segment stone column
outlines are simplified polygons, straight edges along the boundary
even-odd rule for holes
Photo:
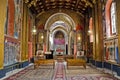
[[[71,31],[68,35],[68,55],[69,55],[73,54],[71,52]]]
[[[6,17],[7,12],[6,14],[7,8],[7,0],[1,0],[0,3],[0,11],[1,9],[0,16],[0,69],[3,69],[4,59],[4,30]]]
[[[43,47],[43,51],[46,52],[47,44],[47,30],[44,30],[44,39],[43,43],[44,41]]]
[[[115,0],[116,2],[116,18],[117,16],[116,24],[118,31],[118,43],[119,55],[119,65],[120,63],[120,0]]]
[[[76,40],[77,36],[77,32],[75,30],[74,33],[74,56],[76,56],[77,52],[77,38]]]
[[[96,35],[95,37],[96,33],[96,32],[95,28],[96,30],[95,23],[95,7],[92,8],[92,12],[93,24],[93,58],[95,61],[96,51]]]
[[[47,37],[46,39],[47,43],[46,44],[47,48],[46,46],[47,49],[45,50],[49,51],[49,33],[50,35],[49,30],[47,30]]]
[[[23,8],[23,23],[21,33],[21,61],[27,61],[28,59],[28,23],[27,25],[28,22],[28,18],[27,20],[28,16],[27,18],[28,13],[28,9],[26,5],[27,4],[22,4],[24,5]]]
[[[94,55],[94,59],[97,61],[102,61],[104,51],[103,42],[103,32],[102,19],[102,12],[101,7],[102,9],[101,5],[101,1],[99,0],[98,0],[94,7],[95,11],[94,14],[95,12],[94,16],[95,14],[94,19],[94,42],[93,40],[94,44],[94,50],[95,48],[94,52],[95,50],[93,57]]]

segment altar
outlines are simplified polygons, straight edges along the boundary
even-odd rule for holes
[[[59,48],[59,49],[56,50],[56,55],[64,55],[64,52],[65,50]]]

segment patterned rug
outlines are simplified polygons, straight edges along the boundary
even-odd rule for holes
[[[88,66],[87,67],[85,70],[83,67],[75,66],[70,66],[70,68],[68,69],[66,69],[66,74],[67,80],[119,80],[115,78],[110,75],[106,74],[105,74],[102,72],[94,68],[92,68]]]
[[[95,75],[91,74],[93,75],[87,74],[89,75],[81,75],[71,76],[67,76],[67,80],[119,80],[115,78],[109,75],[109,76],[104,74],[104,75],[99,74]]]
[[[92,68],[89,66],[86,67],[86,69],[82,66],[69,66],[68,70],[67,68],[66,70],[66,74],[72,75],[75,74],[73,75],[84,74],[102,74],[104,73],[94,68]]]
[[[33,69],[35,68],[32,66],[30,67],[25,69],[19,72],[18,73],[11,76],[3,80],[52,80],[53,72],[53,67],[51,66],[41,66],[37,69]]]
[[[69,66],[69,67],[67,70],[64,63],[62,62],[57,62],[59,63],[55,64],[55,68],[53,70],[53,66],[48,66],[44,65],[39,67],[38,69],[34,69],[34,67],[32,66],[29,67],[24,69],[24,70],[21,71],[3,80],[119,80],[108,74],[104,74],[104,73],[94,68],[92,68],[88,66],[87,67],[86,69],[81,66],[82,67],[78,66]]]

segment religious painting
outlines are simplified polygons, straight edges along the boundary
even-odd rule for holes
[[[55,35],[54,42],[54,44],[59,45],[64,45],[65,44],[65,40],[64,35],[62,31],[57,31]]]
[[[7,11],[6,16],[6,21],[5,26],[4,30],[5,28],[5,33],[3,33],[7,35],[5,35],[4,48],[4,66],[10,65],[20,61],[21,57],[20,59],[20,45],[18,41],[20,38],[20,31],[22,26],[22,22],[23,8],[23,0],[8,0],[7,6],[6,13]]]
[[[10,65],[15,63],[18,62],[19,62],[20,58],[20,52],[19,51],[20,45],[16,43],[10,42],[6,42],[3,44],[5,44],[4,48],[5,46],[4,51],[4,66]]]
[[[6,10],[7,10],[6,13],[6,21],[4,31],[5,29],[5,34],[13,37],[18,39],[19,38],[19,34],[21,26],[22,26],[22,22],[23,8],[23,1],[21,0],[8,0],[8,1],[7,5],[8,3]]]
[[[14,27],[14,37],[18,39],[19,37],[20,32],[19,34],[19,32],[22,25],[22,19],[23,9],[23,5],[22,0],[14,0],[15,6],[15,14]]]
[[[8,0],[8,9],[7,7],[8,11],[8,22],[7,31],[7,35],[12,36],[13,38],[14,34],[14,28],[15,14],[15,4],[14,0]]]
[[[114,44],[115,48],[115,59],[117,63],[120,63],[119,60],[119,53],[118,49],[119,51],[118,46],[118,39],[115,39],[115,46]]]
[[[115,38],[115,39],[108,40],[104,41],[104,59],[105,61],[118,62],[118,39]]]

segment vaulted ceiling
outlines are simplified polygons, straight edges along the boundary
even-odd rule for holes
[[[29,8],[32,12],[33,14],[37,15],[43,12],[44,11],[46,11],[54,9],[67,9],[72,10],[81,14],[84,14],[88,8],[92,7],[96,0],[25,0],[25,2]]]

